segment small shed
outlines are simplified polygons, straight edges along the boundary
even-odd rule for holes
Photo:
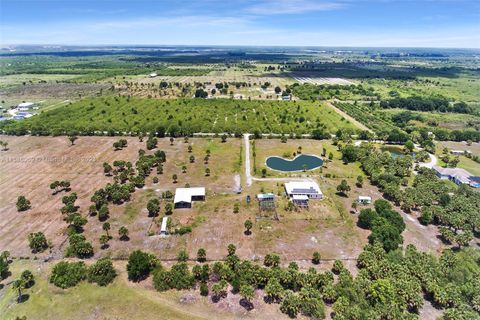
[[[358,196],[357,201],[358,203],[365,204],[370,204],[372,202],[372,198],[369,196]]]
[[[160,234],[161,235],[167,235],[168,231],[167,232],[168,217],[163,217],[161,225]]]

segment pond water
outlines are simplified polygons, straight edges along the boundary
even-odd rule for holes
[[[317,156],[309,155],[303,155],[303,154],[296,157],[292,160],[286,159],[280,157],[274,156],[266,158],[266,165],[271,169],[279,171],[288,172],[295,171],[312,170],[321,167],[323,164],[323,160]]]
[[[393,146],[383,146],[385,147],[381,147],[381,151],[384,152],[389,152],[391,155],[393,159],[395,159],[399,157],[403,157],[407,155],[409,155],[402,150],[404,149],[399,147]],[[416,153],[414,152],[410,154],[415,160]]]

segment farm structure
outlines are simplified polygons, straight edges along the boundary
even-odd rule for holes
[[[205,187],[195,187],[193,188],[177,188],[175,192],[174,203],[174,208],[191,208],[193,201],[205,201]]]
[[[357,201],[357,203],[366,204],[370,204],[372,202],[372,198],[369,196],[358,196]]]
[[[309,202],[309,197],[306,195],[298,195],[294,194],[291,199],[292,199],[293,204],[298,207],[308,208]]]
[[[162,220],[160,232],[160,235],[167,235],[167,229],[168,219],[170,218],[166,217],[163,217]]]

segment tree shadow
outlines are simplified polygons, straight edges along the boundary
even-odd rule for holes
[[[248,236],[252,234],[252,231],[248,230],[245,230],[244,233],[244,235]]]
[[[111,246],[109,244],[105,244],[101,246],[101,249],[104,250],[109,248]]]
[[[19,303],[23,303],[29,300],[30,296],[29,294],[23,294],[17,298],[17,302]]]
[[[120,239],[122,241],[129,241],[130,239],[131,238],[127,235],[123,236],[121,236]]]
[[[253,310],[254,307],[252,302],[247,300],[243,298],[241,300],[240,298],[239,304],[243,307],[248,311],[249,311]]]

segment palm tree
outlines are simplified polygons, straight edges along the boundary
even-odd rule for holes
[[[172,136],[170,139],[170,145],[172,146],[174,142],[174,138]]]
[[[129,230],[124,226],[122,226],[119,230],[120,239],[126,239],[128,238]]]
[[[177,183],[177,180],[178,178],[176,174],[174,174],[172,175],[173,183]]]
[[[103,248],[101,249],[106,248],[107,245],[109,240],[109,236],[108,236],[104,234],[100,236],[99,241],[101,243],[102,247]]]
[[[192,154],[189,159],[190,161],[190,163],[194,163],[195,162],[195,158]]]
[[[187,168],[184,164],[182,167],[182,172],[185,173],[186,173]]]
[[[68,135],[69,142],[70,140],[72,147],[74,144],[74,143],[78,138],[78,137],[74,135],[70,135],[69,137]]]
[[[244,224],[246,230],[246,234],[250,234],[252,232],[250,231],[253,226],[253,225],[252,221],[248,219],[248,220],[245,221]]]
[[[205,169],[205,174],[206,176],[210,176],[210,169],[208,168]]]
[[[24,288],[24,284],[22,280],[20,279],[18,279],[14,281],[12,285],[14,289],[16,289],[18,293],[18,295],[17,302],[20,303],[22,299],[22,289]]]
[[[111,227],[110,228],[110,223],[106,222],[104,224],[103,222],[102,228],[106,233],[107,237],[110,238],[109,234],[108,230],[109,231]]]
[[[188,147],[188,151],[190,154],[193,150],[193,148],[190,144]]]
[[[204,159],[204,164],[208,164],[209,157],[207,156],[205,156]]]

